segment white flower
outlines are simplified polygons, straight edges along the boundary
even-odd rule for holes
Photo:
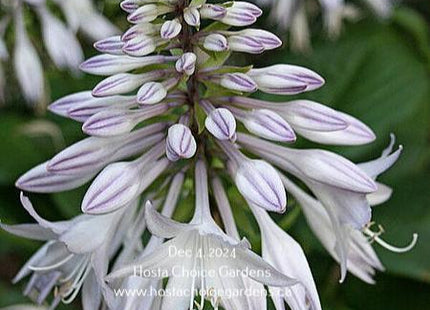
[[[34,47],[29,40],[28,35],[24,27],[24,23],[21,9],[19,10],[15,18],[16,40],[14,51],[14,64],[16,73],[23,93],[27,100],[34,104],[44,100],[44,81],[42,65],[40,60]]]
[[[107,271],[109,258],[115,251],[116,245],[112,243],[117,236],[124,234],[124,228],[122,220],[125,210],[101,216],[82,215],[68,221],[54,222],[47,221],[39,216],[34,209],[29,199],[21,193],[21,202],[29,214],[36,220],[37,224],[6,225],[1,223],[1,228],[15,235],[36,240],[47,241],[29,260],[18,273],[13,281],[18,282],[28,275],[32,275],[23,294],[34,296],[36,303],[42,304],[55,286],[56,293],[50,307],[54,308],[62,300],[67,303],[73,301],[83,286],[87,287],[83,291],[82,297],[83,301],[92,298],[92,303],[98,307],[101,302],[101,296],[105,285],[103,279]],[[130,203],[128,212],[132,213],[135,206]]]
[[[299,281],[299,284],[285,289],[285,293],[281,294],[282,288],[270,288],[272,293],[272,297],[277,310],[284,309],[282,298],[286,301],[292,310],[311,309],[320,310],[321,308],[317,290],[313,278],[311,271],[304,253],[300,245],[277,225],[270,217],[267,212],[250,204],[259,225],[262,236],[262,257],[280,271],[284,274]]]
[[[43,38],[46,48],[52,60],[53,60],[57,67],[62,68],[68,68],[73,71],[76,71],[79,65],[84,59],[83,52],[79,44],[72,31],[68,29],[55,17],[45,8],[42,8],[38,10],[42,22]]]
[[[171,239],[154,251],[142,257],[134,264],[122,268],[109,275],[107,279],[111,281],[117,278],[132,275],[137,266],[140,270],[165,270],[169,280],[166,289],[187,289],[192,295],[174,296],[166,296],[162,302],[161,309],[184,309],[193,308],[195,293],[196,289],[213,294],[221,299],[221,304],[227,309],[249,309],[248,300],[244,297],[230,298],[222,293],[235,289],[239,290],[245,288],[242,278],[235,276],[229,277],[222,274],[230,272],[244,272],[247,268],[255,271],[249,273],[249,277],[259,282],[273,286],[287,286],[295,284],[295,280],[288,278],[277,271],[248,249],[246,242],[240,242],[224,234],[215,223],[210,214],[208,192],[206,169],[203,162],[199,161],[196,165],[196,208],[194,216],[189,224],[178,223],[157,213],[149,203],[146,208],[146,217],[149,230],[154,234],[160,237]],[[231,254],[220,257],[210,257],[209,252],[217,249],[224,249]],[[190,255],[184,256],[172,252],[176,250],[184,251]],[[209,298],[208,295],[202,294],[202,298]]]

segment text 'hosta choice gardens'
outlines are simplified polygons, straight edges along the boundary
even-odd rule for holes
[[[53,309],[61,302],[70,304],[80,293],[84,310],[202,309],[206,306],[232,310],[265,309],[272,302],[277,309],[321,309],[317,289],[304,253],[300,245],[274,222],[269,212],[288,213],[287,196],[299,203],[310,227],[329,253],[340,265],[339,281],[343,282],[348,272],[371,284],[376,270],[385,269],[369,243],[374,241],[395,252],[407,251],[415,244],[416,237],[407,248],[396,248],[384,242],[372,228],[371,207],[389,199],[392,191],[389,187],[376,181],[377,177],[392,166],[400,156],[402,147],[394,148],[394,138],[381,157],[358,165],[334,153],[318,149],[298,149],[293,147],[297,134],[316,143],[338,145],[359,145],[372,142],[376,137],[371,129],[357,119],[313,101],[299,100],[274,103],[250,98],[254,92],[262,92],[282,96],[295,95],[322,87],[325,79],[310,69],[288,64],[277,64],[267,67],[237,67],[228,60],[233,52],[257,54],[280,47],[283,43],[275,34],[251,27],[262,13],[256,5],[242,1],[219,3],[202,0],[126,0],[120,4],[132,26],[124,33],[98,41],[94,47],[103,54],[88,59],[80,66],[84,72],[106,77],[91,90],[66,96],[49,106],[52,112],[82,123],[82,129],[89,137],[71,146],[23,175],[16,184],[22,191],[41,193],[63,192],[91,183],[82,200],[82,215],[66,221],[53,222],[40,218],[25,194],[21,195],[22,204],[37,223],[10,226],[2,224],[2,228],[16,235],[46,242],[29,260],[15,278],[15,282],[28,278],[24,293],[38,304],[48,303]],[[248,241],[240,236],[232,211],[241,199],[246,202],[259,226],[262,241],[261,256],[253,252]],[[185,201],[195,201],[185,206],[191,219],[187,224],[170,219],[178,205]],[[242,198],[232,199],[229,187],[235,185]]]

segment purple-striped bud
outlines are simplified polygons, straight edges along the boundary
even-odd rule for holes
[[[140,74],[136,74],[122,73],[111,76],[107,78],[102,81],[93,89],[92,94],[97,97],[109,96],[118,94],[127,93],[134,90],[140,86],[144,83],[158,78],[162,76],[162,73],[154,74],[157,73],[153,71],[148,73]]]
[[[254,16],[258,18],[259,17],[263,14],[263,11],[257,6],[249,2],[243,1],[233,1],[233,6],[232,4],[231,8],[237,10],[241,10],[245,11]]]
[[[131,13],[138,9],[140,5],[139,4],[138,0],[125,0],[120,3],[120,6],[125,12],[130,13]]]
[[[92,115],[106,108],[123,108],[125,109],[137,104],[134,96],[112,96],[105,98],[99,98],[93,97],[91,91],[84,91],[61,98],[50,105],[48,109],[53,113],[79,121],[84,121]]]
[[[177,161],[180,159],[188,159],[194,156],[196,152],[197,147],[196,142],[194,138],[190,129],[186,126],[182,124],[175,124],[169,128],[167,137],[166,142],[166,154],[167,158],[171,161]]]
[[[249,36],[242,36],[234,35],[228,37],[228,43],[230,50],[240,52],[244,52],[254,54],[259,54],[265,51],[264,45],[257,40]]]
[[[121,40],[124,41],[128,41],[138,36],[143,35],[155,35],[159,32],[161,28],[160,28],[159,24],[143,23],[135,25],[131,27],[122,35]]]
[[[259,136],[270,140],[284,142],[292,142],[296,140],[296,137],[292,128],[280,115],[273,111],[265,109],[260,109],[258,110],[254,110],[251,112],[247,113],[243,121],[246,128],[252,133]]]
[[[139,90],[137,94],[137,102],[142,105],[151,105],[157,103],[158,103],[164,99],[167,95],[167,90],[163,85],[162,83],[154,82],[149,82],[145,84],[139,89]]]
[[[123,48],[124,43],[121,39],[121,36],[114,36],[98,41],[94,44],[94,48],[103,53],[111,54],[112,55],[123,55],[122,46]]]
[[[293,101],[281,106],[278,110],[282,115],[300,135],[312,141],[325,144],[348,145],[359,145],[369,143],[375,140],[375,135],[370,128],[360,121],[344,113],[332,109],[318,103],[306,100]]]
[[[168,105],[164,104],[160,104],[158,105],[151,106],[141,109],[133,110],[113,109],[102,111],[90,117],[83,125],[82,130],[87,134],[93,136],[107,137],[110,136],[116,136],[128,133],[139,123],[155,116],[160,115],[168,110]]]
[[[256,83],[252,78],[245,74],[241,73],[228,73],[220,76],[220,85],[228,89],[236,91],[245,92],[255,92],[258,88]]]
[[[196,8],[198,7],[191,6],[184,9],[184,19],[188,25],[195,27],[199,27],[200,25],[200,14],[198,9]]]
[[[193,74],[194,74],[196,65],[197,57],[194,53],[184,53],[178,60],[176,63],[175,67],[177,72],[184,73],[189,76]]]
[[[169,163],[168,159],[155,160],[162,155],[162,149],[160,152],[160,147],[155,147],[145,155],[132,162],[120,162],[109,165],[101,172],[93,182],[84,196],[81,208],[84,213],[93,214],[101,214],[108,213],[123,207],[129,203],[141,194],[167,167]],[[164,148],[164,144],[159,145]]]
[[[241,194],[250,202],[264,209],[280,213],[284,213],[287,205],[287,198],[285,189],[278,173],[270,164],[262,160],[245,160],[239,164],[235,176],[235,182]]]
[[[371,193],[377,190],[377,185],[369,176],[353,163],[347,159],[334,153],[322,150],[293,150],[291,149],[284,155],[289,157],[289,160],[297,166],[303,175],[310,179],[321,183],[355,192],[366,193]]]
[[[145,35],[141,35],[133,38],[127,41],[125,41],[123,48],[122,47],[123,52],[131,56],[139,57],[148,55],[156,50],[156,43],[153,37]]]
[[[66,191],[76,188],[86,183],[96,175],[97,171],[89,171],[85,174],[80,176],[52,173],[47,170],[47,161],[33,168],[22,176],[16,181],[16,187],[22,190],[39,193],[50,193]]]
[[[288,102],[284,104],[276,104],[276,110],[280,112],[285,119],[296,129],[301,129],[319,132],[329,132],[342,130],[348,127],[348,123],[342,114],[335,110],[315,102],[307,100],[297,100]]]
[[[127,18],[127,20],[131,23],[135,24],[144,23],[148,23],[154,21],[158,16],[159,15],[167,13],[174,10],[172,8],[165,6],[153,4],[147,4],[140,7],[131,13]]]
[[[88,118],[97,113],[106,109],[116,108],[121,109],[127,109],[138,106],[137,104],[135,96],[108,96],[110,97],[94,98],[91,100],[77,104],[70,108],[67,112],[68,117],[74,120],[81,122],[85,122]]]
[[[210,4],[204,4],[200,9],[200,15],[202,19],[206,19],[219,20],[225,17],[227,13],[227,9],[220,5]]]
[[[160,32],[161,37],[164,39],[172,39],[178,36],[180,33],[182,29],[182,27],[180,23],[177,19],[173,19],[175,20],[167,21],[162,25]]]
[[[232,6],[227,8],[227,12],[224,18],[220,19],[224,23],[233,26],[248,26],[256,22],[257,18],[262,15],[262,10],[256,6],[250,3],[245,2],[241,2],[235,1]]]
[[[210,34],[204,38],[204,42],[203,44],[204,48],[210,51],[220,52],[225,51],[229,49],[228,42],[226,37],[220,34]]]
[[[68,115],[68,110],[76,105],[94,100],[94,98],[91,92],[92,91],[84,91],[76,93],[61,98],[52,103],[48,108],[50,111],[56,114],[65,117],[69,116]]]
[[[228,110],[224,108],[219,108],[211,111],[205,121],[205,126],[207,130],[219,140],[234,140],[236,133],[236,121],[232,113]]]
[[[302,67],[290,65],[275,65],[269,67],[258,69],[253,69],[248,72],[248,75],[258,84],[258,88],[262,91],[268,93],[282,95],[290,95],[302,93],[302,92],[314,90],[322,86],[325,82],[323,78],[314,72],[308,69]]]
[[[80,141],[70,146],[58,154],[48,162],[47,169],[49,172],[69,175],[84,175],[91,171],[99,171],[109,163],[119,159],[128,157],[140,152],[158,143],[164,139],[164,134],[165,124],[161,123],[158,123],[141,128],[125,136],[104,138],[102,137],[90,137]]]
[[[97,75],[102,75],[107,76],[132,70],[154,64],[159,64],[164,63],[170,61],[177,60],[177,56],[158,56],[136,57],[132,57],[125,55],[111,55],[103,54],[91,58],[82,63],[80,67],[82,71],[90,74]]]
[[[234,33],[235,36],[243,36],[250,37],[256,40],[262,44],[264,46],[265,50],[271,50],[280,47],[282,44],[282,42],[277,36],[270,32],[264,30],[256,29],[244,29],[244,30]]]

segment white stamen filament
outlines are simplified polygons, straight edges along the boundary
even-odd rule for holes
[[[53,270],[58,268],[67,262],[74,257],[74,254],[71,254],[69,255],[60,261],[52,265],[46,266],[45,267],[29,266],[28,268],[33,271],[48,271]]]
[[[80,262],[76,264],[76,265],[70,273],[65,277],[59,279],[59,283],[65,283],[70,281],[79,271],[82,267],[84,265],[87,263],[87,260],[85,256]]]
[[[379,237],[383,232],[383,231],[378,232],[374,232],[369,229],[370,228],[365,228],[363,231],[366,235],[370,237],[370,241],[374,241],[376,242],[383,247],[388,250],[395,253],[404,253],[409,251],[414,248],[417,242],[418,238],[418,234],[416,233],[413,234],[412,241],[407,246],[403,247],[397,247],[390,244],[385,241]]]
[[[67,292],[68,294],[64,294],[64,299],[63,297],[62,302],[65,304],[70,304],[76,297],[80,291],[81,286],[82,287],[83,283],[87,277],[87,276],[92,269],[90,265],[91,264],[85,264],[84,267],[74,282],[71,287],[72,288],[71,293]],[[67,295],[69,294],[72,294],[68,296]],[[87,261],[89,262],[89,258]]]

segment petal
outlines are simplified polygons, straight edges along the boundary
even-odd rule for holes
[[[153,208],[151,203],[148,201],[145,207],[145,216],[147,223],[149,229],[153,235],[160,237],[169,239],[174,237],[178,235],[183,232],[193,229],[194,225],[185,224],[177,222],[160,214]]]

